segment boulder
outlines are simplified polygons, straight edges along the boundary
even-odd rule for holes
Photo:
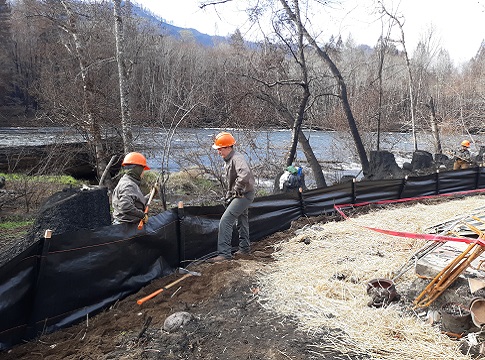
[[[450,159],[447,155],[443,154],[434,154],[434,159],[435,165],[436,167],[441,169],[443,168],[448,169],[452,169],[453,167],[453,159]]]
[[[73,143],[60,143],[43,145],[15,146],[0,147],[0,172],[20,172],[30,174],[64,174],[73,176],[74,178],[88,180],[95,180],[97,175],[94,154],[95,152],[90,143],[84,142],[77,142]],[[119,140],[115,138],[110,138],[106,140],[106,153],[123,154],[123,149]],[[110,168],[112,174],[119,170],[121,166],[121,161],[119,161]]]
[[[411,162],[412,170],[415,171],[431,170],[435,171],[435,165],[432,154],[426,151],[418,150],[416,150],[413,154],[412,160]]]
[[[405,174],[403,170],[396,163],[394,155],[388,151],[371,151],[370,153],[369,164],[370,170],[367,176],[368,179],[377,180],[383,179],[402,178]]]
[[[412,172],[412,164],[408,162],[404,162],[402,166],[403,170],[405,170],[409,172]]]

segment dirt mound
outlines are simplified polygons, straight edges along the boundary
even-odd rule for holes
[[[272,261],[273,245],[288,236],[288,230],[254,244],[251,254],[242,256],[234,260],[213,264],[203,263],[189,267],[190,270],[200,272],[201,276],[191,276],[139,306],[135,301],[172,282],[182,275],[175,274],[154,281],[136,294],[131,295],[102,312],[78,324],[51,334],[43,335],[31,342],[13,348],[0,354],[0,359],[192,359],[313,359],[310,344],[315,342],[310,335],[298,331],[295,323],[290,319],[277,316],[264,310],[259,303],[259,288],[255,280],[257,272]],[[189,312],[193,319],[181,328],[170,333],[162,330],[165,319],[170,315],[180,311]],[[338,358],[329,353],[327,359]]]

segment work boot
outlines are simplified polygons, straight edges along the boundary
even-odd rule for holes
[[[207,260],[207,262],[212,263],[220,262],[228,260],[232,260],[231,259],[226,257],[222,255],[218,255],[218,256],[213,257]]]
[[[250,253],[250,251],[249,250],[245,251],[247,250],[242,250],[240,249],[233,254],[236,256],[240,256],[249,255]]]

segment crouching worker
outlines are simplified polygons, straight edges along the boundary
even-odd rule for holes
[[[144,170],[149,170],[146,159],[141,153],[135,152],[131,152],[126,155],[122,163],[124,174],[119,181],[112,194],[113,220],[113,224],[128,223],[139,223],[141,219],[145,224],[148,220],[148,215],[144,212],[148,199],[149,195],[143,195],[140,185]]]
[[[470,145],[470,141],[466,140],[465,140],[461,142],[461,146],[460,150],[457,151],[454,156],[454,161],[453,170],[467,169],[471,167],[473,163],[469,149]]]
[[[231,245],[234,222],[236,224],[239,235],[239,249],[235,254],[246,254],[250,252],[248,209],[255,196],[254,186],[255,182],[254,176],[243,155],[232,148],[236,142],[233,136],[227,132],[221,132],[216,137],[212,147],[216,149],[225,162],[224,166],[227,184],[229,189],[226,195],[226,201],[227,207],[221,218],[219,225],[218,240],[217,249],[218,255],[208,260],[210,262],[217,262],[231,259]]]
[[[298,189],[306,190],[305,182],[304,179],[304,175],[301,167],[296,167],[292,165],[288,166],[281,176],[279,180],[279,189],[284,192],[300,191]]]

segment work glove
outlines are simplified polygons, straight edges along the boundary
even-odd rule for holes
[[[226,192],[225,200],[226,202],[231,200],[236,196],[236,192],[231,190]]]
[[[141,219],[145,225],[148,221],[148,215],[145,213],[143,218]]]
[[[225,206],[228,206],[235,197],[235,195],[236,195],[234,191],[227,191],[225,196],[224,198],[224,202]]]

